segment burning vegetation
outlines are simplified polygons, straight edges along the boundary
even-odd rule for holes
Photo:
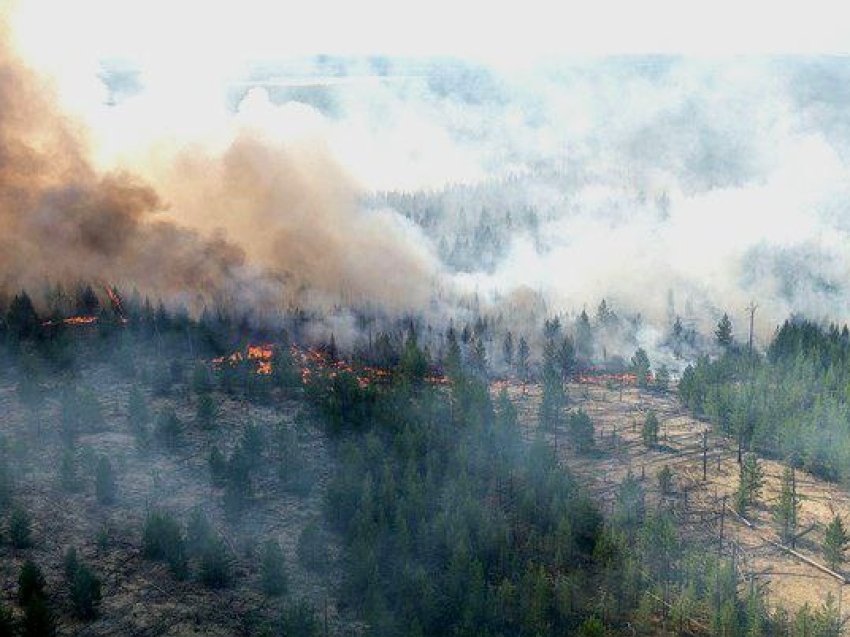
[[[647,392],[670,401],[663,368],[653,370],[646,353],[638,348],[629,364],[584,358],[583,321],[547,320],[539,335],[515,336],[489,317],[439,330],[415,320],[366,320],[362,340],[342,349],[330,334],[324,343],[309,342],[315,331],[300,315],[281,316],[275,327],[264,327],[212,308],[197,316],[137,297],[80,285],[72,294],[52,287],[45,318],[26,292],[12,297],[2,314],[2,350],[10,365],[0,373],[0,395],[8,396],[9,415],[0,434],[0,496],[10,540],[0,551],[16,573],[38,569],[47,580],[27,602],[0,595],[0,617],[15,624],[41,621],[67,635],[84,628],[94,634],[184,631],[191,620],[202,634],[372,634],[388,635],[500,634],[629,634],[630,628],[654,635],[674,625],[691,634],[738,634],[742,627],[760,626],[767,631],[792,630],[781,610],[737,586],[738,574],[730,549],[708,554],[689,544],[669,510],[641,497],[641,481],[627,472],[609,511],[582,486],[588,462],[611,462],[591,420],[593,404],[570,396],[574,391]],[[647,420],[638,436],[648,448],[660,449],[667,434]],[[834,608],[800,609],[796,621],[837,622]],[[784,355],[798,340],[789,326],[774,347]],[[690,370],[679,383],[684,396],[700,395]],[[726,361],[748,355],[730,343]],[[162,580],[179,593],[165,596]],[[558,452],[564,442],[576,453]],[[23,470],[38,458],[38,470]]]

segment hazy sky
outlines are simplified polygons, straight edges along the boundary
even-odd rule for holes
[[[436,188],[454,181],[473,183],[514,174],[532,176],[528,197],[547,211],[542,247],[518,235],[495,274],[478,276],[470,284],[480,290],[530,286],[576,307],[609,295],[662,315],[670,289],[713,313],[724,307],[743,308],[750,298],[761,299],[766,330],[790,311],[850,318],[850,208],[846,205],[850,170],[850,25],[832,3],[648,2],[631,3],[449,2],[406,3],[377,0],[358,2],[167,2],[19,0],[12,21],[15,45],[29,63],[53,77],[61,104],[90,127],[94,159],[103,167],[124,166],[142,174],[169,196],[175,157],[187,146],[210,157],[223,156],[240,133],[250,129],[299,164],[298,148],[324,148],[357,188]]]

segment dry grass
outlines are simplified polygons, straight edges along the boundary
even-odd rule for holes
[[[568,388],[572,409],[583,408],[594,422],[596,443],[601,453],[591,457],[576,455],[570,447],[565,428],[546,434],[556,445],[565,462],[584,480],[604,511],[610,511],[618,485],[630,472],[642,478],[649,500],[672,508],[687,540],[701,544],[708,551],[718,551],[735,556],[742,578],[764,588],[769,604],[795,609],[805,604],[819,607],[830,593],[840,600],[844,586],[840,581],[771,544],[768,540],[779,542],[771,510],[777,500],[784,464],[760,457],[765,483],[759,504],[747,513],[747,524],[730,511],[738,481],[737,448],[733,441],[709,432],[708,438],[707,480],[703,481],[702,431],[710,430],[710,424],[692,418],[680,405],[673,395],[661,395],[632,388],[612,390],[603,386],[570,384]],[[802,471],[796,471],[797,490],[802,499],[798,529],[805,532],[796,543],[796,550],[817,563],[825,564],[820,548],[825,526],[836,512],[846,521],[850,520],[850,497],[840,486],[828,483]],[[508,391],[520,414],[520,420],[528,436],[537,435],[537,413],[540,397],[539,386],[522,387],[514,385]],[[641,441],[641,426],[648,410],[654,410],[660,419],[659,449],[647,449]],[[663,466],[669,466],[674,475],[675,491],[669,495],[661,495],[656,475]],[[719,543],[721,523],[724,531],[723,547]],[[725,495],[729,506],[722,514]]]

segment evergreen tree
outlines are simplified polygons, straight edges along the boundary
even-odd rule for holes
[[[147,402],[141,390],[134,386],[130,392],[127,409],[128,413],[128,425],[136,440],[137,449],[144,450],[149,446],[149,425],[151,417]]]
[[[198,400],[196,408],[196,420],[199,426],[204,429],[212,429],[217,413],[217,407],[213,398],[209,393],[203,393]]]
[[[21,637],[53,637],[56,633],[56,622],[53,614],[49,607],[45,598],[41,596],[37,596],[24,605],[24,616],[22,624],[22,628]]]
[[[320,573],[325,572],[329,566],[330,555],[325,537],[323,535],[319,526],[315,521],[310,521],[304,528],[300,534],[297,547],[297,553],[299,561],[302,565],[309,570]]]
[[[517,358],[516,362],[517,370],[517,374],[520,379],[524,381],[528,380],[529,375],[530,351],[529,345],[524,337],[520,337],[517,352]]]
[[[32,546],[32,539],[31,520],[28,514],[21,507],[14,507],[11,513],[9,521],[9,535],[12,546],[18,549],[24,549]]]
[[[208,364],[199,361],[194,367],[191,376],[191,382],[192,388],[196,395],[203,396],[211,392],[214,386],[213,381]]]
[[[192,557],[199,557],[210,543],[214,540],[215,536],[211,525],[201,509],[198,508],[193,511],[186,528],[186,546],[187,554]]]
[[[18,580],[18,601],[21,606],[26,606],[35,598],[45,598],[45,578],[40,568],[31,560],[27,560],[23,565],[20,572]]]
[[[166,448],[173,451],[179,448],[183,442],[183,426],[173,408],[165,408],[160,413],[157,419],[155,431],[156,438],[159,443]]]
[[[850,536],[847,532],[840,517],[836,514],[826,528],[823,541],[823,553],[828,565],[831,569],[836,570],[842,565],[845,559],[845,551],[850,540]]]
[[[428,362],[426,357],[418,345],[416,333],[412,325],[409,330],[399,365],[402,376],[409,382],[413,384],[418,384],[422,382],[428,371]]]
[[[745,514],[748,508],[756,504],[761,494],[761,490],[764,482],[762,469],[755,454],[750,453],[745,456],[740,466],[739,479],[739,484],[736,493],[736,509],[741,515]]]
[[[172,515],[164,512],[152,511],[147,515],[143,531],[142,544],[142,553],[145,558],[153,560],[161,560],[167,563],[172,574],[178,579],[184,579],[188,573],[188,568],[185,541],[180,526]]]
[[[508,331],[504,337],[503,346],[503,359],[508,368],[512,367],[513,363],[514,353],[514,345],[512,332]]]
[[[576,367],[576,353],[573,341],[569,336],[564,336],[557,353],[557,361],[561,376],[562,381],[565,382],[574,374]]]
[[[211,484],[216,487],[221,487],[225,486],[227,479],[227,461],[225,457],[217,446],[212,447],[208,460],[208,464],[210,472]]]
[[[542,388],[542,395],[539,410],[539,423],[544,429],[555,430],[561,421],[561,411],[566,403],[566,395],[564,391],[557,359],[557,351],[553,340],[548,339],[544,348]]]
[[[59,483],[63,490],[71,493],[79,491],[82,486],[78,471],[78,464],[76,455],[73,450],[65,450],[60,461],[59,472]]]
[[[650,375],[650,362],[646,352],[643,348],[638,348],[631,360],[631,369],[635,376],[638,387],[645,388],[649,385]]]
[[[223,588],[229,585],[232,577],[231,570],[231,558],[223,542],[217,538],[213,538],[204,549],[200,557],[199,570],[200,581],[207,587],[214,589]]]
[[[96,577],[87,565],[78,562],[71,575],[68,579],[72,604],[75,617],[84,620],[91,620],[97,617],[99,604],[102,598],[100,578]]]
[[[576,320],[575,331],[575,347],[577,358],[585,364],[591,362],[593,358],[594,346],[593,330],[590,324],[589,317],[584,309]]]
[[[663,495],[669,495],[673,489],[673,473],[669,466],[670,465],[665,465],[657,472],[657,478],[659,486],[659,489]]]
[[[778,528],[778,533],[782,542],[793,544],[797,529],[798,514],[800,507],[800,500],[796,492],[796,483],[793,467],[785,467],[781,480],[779,498],[774,511],[774,519]]]
[[[724,314],[718,323],[715,332],[715,339],[717,344],[727,350],[733,344],[732,323],[727,314]]]
[[[570,440],[579,453],[587,453],[595,449],[594,430],[593,425],[590,417],[582,408],[569,414],[569,421]]]
[[[10,507],[12,503],[14,490],[14,486],[11,473],[9,470],[7,463],[2,451],[0,451],[0,510]]]
[[[11,335],[14,340],[28,340],[33,339],[39,336],[41,332],[41,321],[35,310],[30,297],[25,291],[23,291],[15,296],[10,304],[6,317],[6,326],[7,332]]]
[[[117,498],[118,489],[115,471],[109,459],[105,456],[101,456],[98,460],[95,475],[95,492],[99,504],[108,505],[114,504]]]
[[[649,448],[656,448],[658,445],[658,440],[660,428],[660,424],[654,409],[647,412],[641,431],[641,437],[645,446]]]
[[[279,545],[276,541],[270,539],[264,544],[263,549],[261,567],[261,586],[264,593],[270,596],[279,596],[285,594],[288,589],[288,580],[285,568],[285,561],[283,553]]]

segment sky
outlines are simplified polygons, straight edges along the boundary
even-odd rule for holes
[[[765,2],[645,0],[641,2],[551,2],[542,0],[491,2],[486,0],[410,2],[387,0],[293,2],[289,0],[200,1],[81,0],[71,3],[58,0],[18,0],[18,33],[36,48],[51,48],[76,56],[125,56],[145,59],[187,57],[222,59],[319,53],[420,55],[449,54],[480,57],[509,64],[541,55],[571,53],[627,53],[670,52],[703,54],[773,52],[847,52],[850,48],[850,30],[841,15],[839,2]]]

